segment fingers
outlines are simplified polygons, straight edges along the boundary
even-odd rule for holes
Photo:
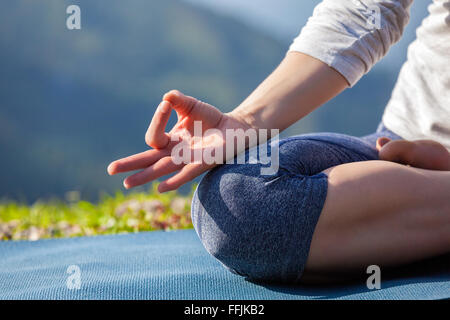
[[[170,117],[171,111],[171,103],[167,101],[162,101],[156,110],[148,129],[145,136],[145,141],[149,146],[157,149],[161,149],[166,147],[170,141],[170,138],[168,134],[164,132],[165,128]]]
[[[376,148],[379,152],[380,151],[382,147],[386,144],[391,141],[391,139],[386,137],[381,137],[377,139],[376,144]]]
[[[208,169],[204,164],[192,163],[184,166],[178,173],[164,181],[160,183],[158,187],[158,191],[162,193],[165,192],[177,189],[184,184],[190,181],[201,174]]]
[[[167,150],[158,150],[150,150],[137,154],[124,158],[117,160],[113,162],[109,165],[107,170],[110,175],[113,175],[118,173],[136,170],[145,168],[151,165],[169,153]]]
[[[216,127],[220,122],[223,117],[223,113],[219,110],[213,106],[207,103],[201,101],[193,97],[185,95],[177,90],[172,90],[164,95],[163,100],[171,102],[172,107],[176,110],[178,117],[179,121],[188,116],[197,119],[201,120],[208,127]]]
[[[166,175],[182,168],[183,164],[178,165],[174,164],[170,156],[168,156],[161,159],[157,162],[151,166],[135,174],[128,177],[124,180],[124,187],[127,189],[141,185],[145,184],[158,178],[162,176]]]
[[[163,101],[168,101],[177,112],[180,116],[186,116],[190,114],[196,104],[197,104],[198,100],[192,97],[184,95],[184,94],[177,90],[171,90],[163,96]]]

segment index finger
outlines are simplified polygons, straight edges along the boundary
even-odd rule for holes
[[[159,105],[155,112],[145,136],[146,143],[151,147],[160,149],[166,147],[170,141],[169,135],[164,132],[165,128],[170,117],[172,107],[170,102],[166,101],[162,101]]]

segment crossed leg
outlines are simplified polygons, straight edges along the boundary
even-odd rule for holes
[[[450,252],[450,171],[437,171],[414,168],[387,161],[366,161],[342,164],[323,171],[328,177],[328,188],[326,200],[314,233],[306,266],[302,279],[305,282],[338,278],[347,273],[362,274],[367,266],[375,264],[381,267],[394,266]]]
[[[217,167],[209,172],[198,186],[192,202],[192,216],[194,225],[207,251],[219,260],[232,271],[256,280],[288,282],[326,280],[335,280],[364,274],[367,266],[375,264],[381,267],[398,265],[450,252],[450,172],[416,168],[384,160],[378,160],[378,152],[360,139],[345,135],[325,133],[303,135],[280,140],[279,147],[280,170],[273,176],[261,176],[259,164],[226,165]],[[392,142],[385,144],[395,151],[392,146],[407,146]]]

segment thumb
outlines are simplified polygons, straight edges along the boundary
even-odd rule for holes
[[[190,114],[196,104],[197,104],[198,100],[192,97],[184,95],[184,94],[177,90],[171,90],[163,96],[163,101],[168,101],[177,112],[180,116],[186,116]]]

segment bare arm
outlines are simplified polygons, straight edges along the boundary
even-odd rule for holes
[[[254,92],[233,111],[228,115],[245,120],[252,128],[278,129],[282,131],[308,114],[318,107],[334,97],[347,88],[348,84],[344,77],[335,70],[319,60],[298,52],[289,52],[281,63],[267,79],[262,82]]]

